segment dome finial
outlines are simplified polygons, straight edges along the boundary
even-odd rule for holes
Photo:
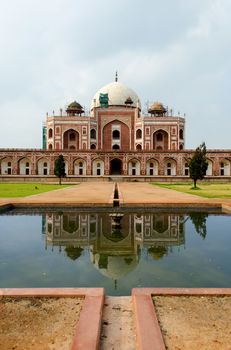
[[[118,82],[118,72],[116,70],[115,78],[115,82]]]

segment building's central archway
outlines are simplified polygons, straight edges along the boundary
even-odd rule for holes
[[[111,160],[110,167],[110,174],[113,175],[121,175],[122,173],[122,161],[120,159],[114,158],[116,159]]]

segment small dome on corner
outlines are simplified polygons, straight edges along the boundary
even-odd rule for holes
[[[166,109],[161,102],[154,102],[150,107],[148,110],[149,113],[154,114],[165,114],[167,110]]]
[[[67,114],[71,115],[80,114],[84,112],[83,108],[77,101],[73,101],[73,102],[69,104],[66,110]]]

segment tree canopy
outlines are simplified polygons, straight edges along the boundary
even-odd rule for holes
[[[202,180],[206,174],[207,169],[208,167],[208,163],[206,157],[206,147],[204,142],[198,147],[197,147],[192,157],[189,162],[189,169],[190,177],[193,179],[194,183],[194,188],[196,188],[196,184],[197,180]]]
[[[59,177],[59,183],[61,186],[61,179],[66,176],[65,169],[65,163],[63,155],[59,155],[59,156],[55,161],[55,167],[54,172],[57,177]]]

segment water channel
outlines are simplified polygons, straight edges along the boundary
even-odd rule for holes
[[[212,214],[197,212],[167,212],[157,211],[143,212],[139,210],[133,212],[123,211],[114,211],[88,212],[73,208],[55,208],[43,209],[39,208],[34,210],[16,209],[5,212],[0,215],[0,287],[104,287],[108,295],[130,295],[132,287],[231,287],[231,269],[230,258],[231,236],[231,216],[222,214]]]

